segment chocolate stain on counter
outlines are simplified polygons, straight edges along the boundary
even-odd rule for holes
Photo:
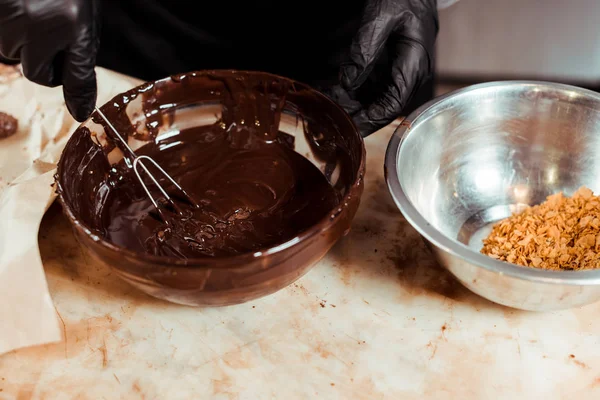
[[[590,369],[590,367],[585,363],[579,360],[577,360],[575,355],[574,354],[570,354],[569,356],[569,360],[579,367],[583,369]]]
[[[594,379],[590,385],[591,389],[592,388],[600,387],[600,376]]]
[[[23,348],[8,353],[3,357],[12,358],[10,357],[36,359],[39,354],[44,354],[45,359],[49,360],[70,359],[75,358],[82,354],[90,354],[86,359],[90,365],[105,368],[109,361],[109,355],[106,346],[106,339],[113,336],[122,326],[121,322],[108,315],[93,317],[76,322],[66,320],[61,317],[61,321],[64,321],[63,342],[48,344],[30,348]]]

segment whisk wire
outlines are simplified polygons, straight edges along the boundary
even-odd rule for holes
[[[138,167],[141,166],[143,170],[146,174],[151,180],[164,197],[167,202],[179,213],[182,213],[175,204],[169,195],[160,184],[153,174],[150,173],[148,169],[141,161],[142,159],[146,159],[150,162],[165,176],[172,182],[174,182],[172,178],[152,159],[146,156],[139,156],[133,160],[133,167],[134,171],[144,190],[150,199],[156,209],[160,208],[158,202],[155,200],[141,175]]]
[[[144,155],[139,156],[133,151],[124,138],[120,135],[116,129],[100,109],[96,106],[95,110],[105,122],[122,145],[130,154],[131,159],[134,172],[148,197],[157,211],[164,223],[168,224],[168,220],[165,217],[162,211],[163,204],[155,199],[140,172],[140,168],[150,179],[154,185],[160,192],[166,201],[178,214],[182,214],[181,208],[177,206],[171,197],[159,182],[159,181],[149,170],[142,160],[150,162],[170,183],[183,195],[181,197],[195,207],[199,206],[190,195],[151,157]]]

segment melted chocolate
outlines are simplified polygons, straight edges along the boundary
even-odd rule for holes
[[[127,152],[121,148],[126,158],[114,166],[109,163],[107,154],[120,143],[112,138],[110,129],[105,126],[108,142],[101,145],[87,127],[81,127],[72,137],[61,158],[57,176],[59,193],[69,212],[98,237],[135,252],[177,258],[220,257],[263,250],[291,239],[328,217],[332,219],[343,213],[348,203],[339,203],[344,196],[362,192],[361,185],[364,151],[360,137],[354,131],[345,137],[344,129],[352,128],[350,120],[339,118],[340,110],[329,100],[303,85],[287,79],[261,73],[233,71],[208,71],[180,75],[153,83],[148,83],[116,97],[101,108],[123,137],[147,141],[136,153],[152,156],[199,204],[199,208],[177,201],[184,213],[166,212],[167,223],[160,219],[132,170]],[[177,112],[199,102],[222,105],[221,117],[213,125],[184,129],[166,137],[156,135],[166,126],[177,125]],[[282,112],[292,113],[302,120],[305,137],[315,158],[324,165],[322,172],[311,162],[294,151],[294,137],[278,130]],[[141,97],[144,116],[141,121],[133,124],[125,111],[128,104]],[[105,125],[99,118],[94,117],[94,122]],[[168,193],[175,194],[165,183]],[[339,175],[333,180],[334,170]]]
[[[0,139],[9,137],[13,135],[17,132],[18,128],[18,120],[11,115],[0,111]]]
[[[167,225],[160,219],[155,209],[128,166],[123,162],[113,169],[107,185],[110,189],[102,210],[102,229],[109,241],[135,251],[164,256],[186,258],[205,256],[224,256],[260,250],[290,239],[316,223],[339,203],[338,195],[316,166],[279,141],[272,142],[252,140],[251,129],[244,129],[228,134],[221,128],[211,126],[186,130],[176,136],[177,145],[169,148],[165,143],[145,145],[136,153],[152,156],[199,204],[198,208],[178,201],[182,214],[166,211]]]

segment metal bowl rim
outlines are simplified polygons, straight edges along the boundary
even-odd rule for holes
[[[419,212],[408,197],[403,188],[398,175],[399,158],[401,147],[414,131],[413,127],[417,125],[430,115],[437,106],[451,99],[476,91],[487,89],[514,86],[534,86],[575,92],[600,101],[600,94],[590,90],[570,85],[545,81],[523,80],[507,80],[490,82],[468,86],[448,93],[434,99],[410,113],[394,132],[387,147],[384,164],[387,186],[397,206],[405,218],[418,233],[435,246],[442,250],[471,264],[502,275],[508,275],[522,280],[558,284],[581,285],[600,285],[600,270],[572,271],[554,271],[525,267],[493,259],[471,249],[458,241],[449,238],[430,224]]]

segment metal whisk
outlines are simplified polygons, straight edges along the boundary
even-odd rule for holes
[[[181,210],[154,176],[142,162],[143,159],[154,165],[159,172],[181,193],[180,197],[188,202],[195,207],[199,206],[190,195],[155,161],[151,157],[144,155],[138,156],[129,146],[125,140],[116,129],[99,108],[95,106],[95,111],[105,122],[111,129],[113,133],[130,155],[134,171],[141,185],[164,223],[168,225],[168,221],[164,215],[162,209],[165,203],[169,204],[177,213],[182,214]],[[145,173],[160,192],[164,198],[164,201],[157,200],[152,195],[149,189],[143,179],[140,173],[140,168]]]

